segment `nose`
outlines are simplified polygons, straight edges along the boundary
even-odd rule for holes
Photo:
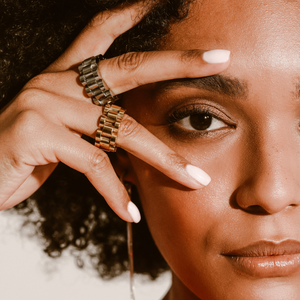
[[[291,134],[291,131],[287,132],[275,130],[269,130],[264,136],[252,138],[252,142],[249,141],[245,163],[243,182],[236,191],[236,202],[239,207],[245,211],[255,214],[275,214],[292,207],[299,206],[300,200],[300,190],[299,186],[300,176],[300,147],[299,136]]]

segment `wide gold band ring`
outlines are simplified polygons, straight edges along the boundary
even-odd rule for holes
[[[96,132],[95,142],[95,146],[96,146],[105,151],[110,152],[115,152],[117,149],[116,142],[120,125],[125,113],[124,109],[118,106],[111,104],[105,104],[103,113],[100,117],[99,122],[99,127]]]
[[[78,66],[78,70],[80,75],[79,77],[80,81],[84,87],[86,92],[88,96],[92,98],[93,103],[99,106],[102,106],[108,103],[113,103],[119,99],[118,96],[112,94],[112,92],[110,89],[106,88],[103,79],[99,76],[98,69],[98,62],[105,59],[103,55],[99,55],[97,56],[93,56],[85,60]]]

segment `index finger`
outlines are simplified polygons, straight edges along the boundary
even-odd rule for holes
[[[144,16],[147,11],[148,5],[147,7],[143,1],[126,7],[123,6],[113,10],[102,12],[96,15],[86,27],[82,31],[73,42],[61,56],[43,72],[54,72],[65,71],[89,57],[104,54],[116,38],[120,35],[136,25]]]
[[[207,51],[199,49],[193,49],[191,50],[178,50],[160,51],[138,52],[130,52],[114,58],[103,60],[98,63],[98,73],[102,75],[99,77],[104,79],[105,83],[115,95],[128,91],[142,85],[151,83],[180,78],[195,78],[208,76],[223,72],[230,65],[230,50],[216,49]]]
[[[196,49],[195,50],[175,51],[157,51],[129,53],[99,62],[98,67],[98,73],[102,73],[100,77],[104,78],[105,83],[115,95],[122,93],[148,83],[161,82],[178,78],[194,78],[213,75],[224,71],[230,63],[230,51],[224,50],[215,50],[207,51]],[[52,84],[46,85],[37,85],[33,80],[27,87],[42,89],[60,95],[64,95],[72,98],[91,102],[90,98],[85,94],[82,85],[78,82],[78,73],[73,70],[66,72],[61,72],[56,74],[50,78]],[[57,86],[71,87],[67,89],[58,89]]]

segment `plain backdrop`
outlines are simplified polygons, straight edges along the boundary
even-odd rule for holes
[[[84,270],[80,269],[75,265],[74,258],[69,254],[65,254],[61,257],[57,259],[51,259],[45,255],[39,242],[36,238],[28,238],[25,233],[20,230],[22,222],[22,217],[4,211],[0,213],[0,299],[3,300],[112,300],[130,300],[129,283],[129,275],[125,274],[115,279],[108,281],[103,281],[96,276],[91,267]],[[153,282],[141,276],[135,276],[135,288],[136,300],[160,300],[164,296],[170,285],[171,279],[171,274],[167,272],[162,275],[159,279]]]

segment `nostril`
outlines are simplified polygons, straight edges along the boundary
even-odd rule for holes
[[[247,207],[244,210],[248,212],[248,213],[260,215],[268,215],[269,213],[262,207],[258,205],[251,205]]]

